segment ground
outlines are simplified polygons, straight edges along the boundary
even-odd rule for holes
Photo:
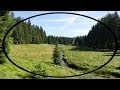
[[[82,74],[86,72],[90,71],[97,68],[107,62],[111,56],[113,52],[108,52],[92,51],[80,49],[74,46],[72,46],[58,45],[63,49],[65,57],[64,55],[64,57],[68,62],[73,64],[77,66],[83,68],[80,70],[74,69],[64,66],[55,65],[53,62],[52,58],[53,52],[55,46],[54,45],[46,44],[22,44],[18,45],[11,45],[11,50],[9,56],[16,64],[25,69],[38,74],[50,76],[68,76]],[[113,60],[104,67],[96,71],[95,72],[80,76],[74,77],[69,77],[71,80],[71,78],[74,79],[95,79],[118,78],[120,77],[120,72],[119,68],[120,64],[119,58],[120,60],[120,56],[118,55],[113,58]],[[0,78],[9,79],[30,79],[35,78],[39,79],[43,78],[47,78],[49,79],[51,77],[34,76],[36,75],[31,74],[20,69],[13,65],[6,59],[6,63],[4,65],[0,65]]]

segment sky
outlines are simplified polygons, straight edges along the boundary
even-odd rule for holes
[[[91,19],[84,17],[75,15],[67,14],[48,14],[50,15],[46,15],[35,17],[30,19],[31,23],[38,26],[42,26],[44,31],[45,31],[47,35],[61,36],[68,37],[73,37],[87,35],[92,26],[96,24],[97,22]],[[64,11],[67,12],[71,12],[80,14],[89,16],[98,20],[102,17],[103,17],[109,13],[113,13],[116,11]],[[26,18],[39,14],[51,12],[61,12],[59,11],[12,11],[14,12],[14,16],[17,17],[19,16],[25,19]],[[120,11],[117,11],[119,14],[120,16]]]

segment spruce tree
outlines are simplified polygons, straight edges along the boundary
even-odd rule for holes
[[[2,44],[3,37],[7,31],[11,26],[12,24],[13,18],[9,11],[0,11],[0,47],[3,47],[1,46]],[[5,62],[5,57],[3,53],[2,48],[0,48],[0,64],[6,63]],[[9,42],[10,36],[8,36],[5,43],[5,48],[7,52],[8,53],[9,53],[9,49],[10,51],[9,46]]]
[[[55,47],[53,55],[53,62],[57,65],[61,65],[60,54],[60,50],[58,46],[58,44],[56,44]]]

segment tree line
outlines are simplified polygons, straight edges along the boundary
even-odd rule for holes
[[[72,44],[72,40],[73,42],[72,38],[64,37],[53,36],[53,35],[46,36],[46,33],[43,29],[41,25],[40,27],[36,25],[32,25],[30,20],[27,21],[29,22],[23,22],[21,23],[15,27],[14,28],[13,32],[11,36],[13,39],[13,43],[16,44],[41,44],[45,43],[52,44],[63,44],[67,45],[68,44]],[[20,17],[18,17],[14,19],[15,23],[16,23],[22,20],[22,18]]]
[[[90,48],[97,49],[106,49],[113,50],[115,47],[115,42],[114,38],[112,34],[106,27],[99,23],[98,23],[94,25],[93,25],[91,29],[88,34],[88,35],[80,37],[76,37],[75,45],[79,46],[83,45],[81,46],[86,46]],[[113,14],[109,13],[105,16],[100,19],[99,21],[100,21],[109,27],[111,30],[115,35],[117,39],[118,45],[118,49],[120,49],[120,17],[118,13],[116,12],[112,13]]]

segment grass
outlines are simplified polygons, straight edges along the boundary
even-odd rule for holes
[[[75,49],[76,48],[75,46],[71,46],[59,45],[63,50],[65,55],[65,58],[68,62],[73,64],[79,67],[86,68],[83,70],[78,70],[63,66],[55,65],[52,58],[53,52],[55,46],[54,45],[44,44],[23,44],[19,45],[12,45],[11,47],[11,51],[9,55],[12,60],[18,65],[32,72],[34,72],[38,74],[52,76],[64,76],[80,74],[90,71],[97,68],[105,63],[111,56],[108,55],[109,53],[113,53],[111,52],[100,52],[83,50]],[[120,69],[117,67],[120,67],[120,60],[119,62],[120,57],[119,56],[115,56],[111,62],[104,67],[97,71],[92,73],[81,76],[73,77],[69,78],[72,79],[98,79],[115,78],[119,78],[120,74]],[[5,79],[29,79],[33,78],[40,79],[46,78],[47,79],[52,79],[48,77],[35,76],[22,70],[18,68],[13,65],[6,59],[7,62],[3,65],[0,65],[0,78]],[[106,56],[107,53],[108,56]]]
[[[61,46],[64,51],[65,55],[65,58],[69,61],[67,62],[72,63],[78,66],[79,67],[81,67],[87,69],[83,71],[83,73],[86,72],[90,71],[94,69],[98,69],[97,68],[105,63],[110,59],[111,55],[113,52],[100,52],[96,51],[98,52],[94,51],[83,51],[82,49],[82,51],[75,49],[72,48],[76,48],[78,47],[71,46],[67,47],[69,46]],[[116,73],[120,74],[120,70],[115,69],[120,66],[120,60],[119,62],[120,57],[119,56],[115,56],[112,61],[105,66],[99,70],[93,73],[96,73],[100,75],[105,75],[105,77],[111,77],[111,78],[115,77]],[[111,54],[107,56],[106,55],[106,54]],[[118,77],[116,78],[120,78],[119,74]],[[115,72],[115,75],[114,74]]]
[[[20,45],[12,45],[11,47],[11,51],[9,55],[9,56],[15,63],[21,67],[23,67],[23,68],[32,72],[36,72],[37,74],[41,74],[41,75],[43,74],[51,76],[60,76],[71,75],[75,75],[81,72],[79,70],[79,72],[64,66],[61,66],[53,64],[52,55],[53,55],[54,45],[42,44],[38,45],[34,44],[22,44]],[[0,69],[0,71],[4,70],[6,75],[7,76],[8,76],[7,73],[11,75],[12,75],[14,76],[10,78],[30,78],[31,74],[28,73],[19,69],[11,64],[12,63],[8,62],[8,60],[6,64],[2,66],[1,64]],[[1,75],[0,78],[3,78]],[[39,68],[35,68],[37,67],[39,66]],[[41,78],[43,77],[39,77],[37,78]],[[4,74],[3,71],[2,73]]]
[[[52,57],[54,45],[43,44],[39,45],[33,44],[35,45],[31,44],[27,44],[29,45],[22,44],[24,45],[15,45],[11,46],[12,50],[11,48],[11,52],[9,56],[10,56],[15,63],[19,64],[19,66],[21,66],[29,70],[35,67],[33,66],[37,64],[37,63],[46,62],[52,62],[52,58],[51,60]]]

